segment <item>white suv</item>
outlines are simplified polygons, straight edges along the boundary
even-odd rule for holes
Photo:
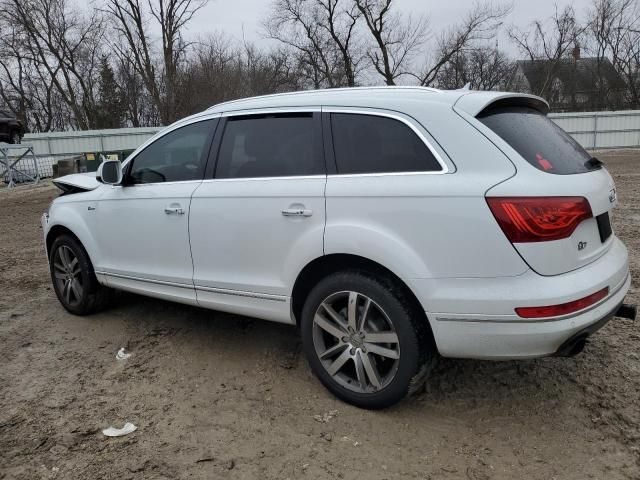
[[[111,288],[299,326],[310,366],[325,386],[341,399],[365,408],[381,408],[395,403],[421,383],[437,356],[504,359],[576,354],[588,336],[614,315],[633,317],[634,306],[621,305],[631,283],[626,248],[612,232],[609,215],[616,202],[615,186],[606,169],[545,116],[549,108],[542,98],[518,94],[384,87],[301,92],[246,99],[222,104],[173,124],[142,145],[122,164],[104,161],[96,176],[74,175],[55,180],[64,193],[53,202],[42,222],[55,292],[66,310],[81,315],[97,311]]]

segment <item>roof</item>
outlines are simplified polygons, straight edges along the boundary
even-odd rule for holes
[[[315,107],[319,106],[377,108],[402,111],[408,113],[418,110],[425,104],[450,108],[456,105],[474,117],[488,105],[496,101],[517,98],[525,98],[537,108],[546,113],[548,106],[543,99],[528,94],[487,91],[473,91],[465,89],[455,90],[442,90],[413,86],[384,86],[382,87],[358,87],[290,92],[235,100],[215,105],[199,115],[206,114],[259,109],[266,108]]]
[[[572,58],[565,58],[556,63],[554,60],[522,60],[517,62],[530,85],[532,91],[536,92],[549,91],[550,84],[545,88],[544,84],[550,70],[552,74],[550,78],[557,78],[567,87],[577,93],[599,91],[597,81],[600,75],[605,79],[607,89],[625,89],[625,84],[608,59],[588,58],[581,58],[576,60]]]
[[[240,99],[222,103],[212,107],[206,110],[210,113],[262,108],[329,105],[336,106],[370,106],[374,103],[377,107],[385,103],[401,100],[405,101],[421,101],[442,102],[453,105],[458,98],[468,92],[463,90],[444,91],[426,87],[394,86],[386,86],[382,87],[359,87],[298,91],[287,93],[283,93]]]

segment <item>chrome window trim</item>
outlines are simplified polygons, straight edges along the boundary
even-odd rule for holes
[[[138,187],[143,187],[161,185],[174,185],[178,184],[182,185],[191,184],[200,184],[203,180],[199,179],[197,180],[185,180],[181,181],[159,182],[139,183],[135,184],[127,185],[127,188]],[[110,185],[114,188],[123,188],[123,185]]]
[[[230,182],[249,181],[272,180],[298,180],[321,179],[326,179],[328,175],[324,174],[319,174],[317,175],[311,175],[297,176],[293,175],[289,176],[256,177],[248,177],[226,178],[220,178],[206,179],[202,181],[202,183],[221,182]]]
[[[361,107],[302,106],[293,106],[289,107],[270,107],[212,113],[207,110],[201,115],[170,126],[159,132],[148,140],[130,155],[122,164],[123,169],[142,151],[150,144],[177,129],[194,123],[215,118],[227,118],[239,116],[262,115],[266,114],[309,113],[340,113],[379,116],[393,119],[401,122],[409,127],[420,139],[434,156],[442,169],[438,171],[428,171],[386,172],[347,174],[321,174],[317,175],[262,177],[216,178],[200,180],[192,180],[169,182],[161,182],[130,185],[134,186],[142,186],[196,183],[208,183],[222,181],[274,180],[293,179],[338,178],[376,177],[391,176],[444,175],[453,171],[432,144],[416,126],[402,114],[376,109]]]
[[[432,144],[414,124],[415,120],[409,120],[406,115],[378,109],[372,109],[361,107],[356,108],[350,107],[322,107],[322,113],[338,113],[377,116],[394,119],[408,126],[418,137],[422,141],[432,154],[442,169],[438,171],[430,171],[387,172],[366,173],[350,174],[330,174],[329,178],[341,177],[386,176],[411,175],[441,175],[451,173],[452,170]]]
[[[275,107],[253,108],[242,110],[225,111],[219,114],[224,118],[240,116],[245,116],[273,114],[303,113],[315,113],[322,112],[322,106],[292,106],[290,107]]]

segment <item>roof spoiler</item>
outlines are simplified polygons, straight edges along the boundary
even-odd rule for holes
[[[455,104],[454,108],[475,117],[484,111],[490,108],[496,108],[516,106],[529,107],[539,111],[546,115],[549,111],[549,104],[542,98],[534,95],[514,93],[488,92],[476,92],[474,91],[462,96]]]

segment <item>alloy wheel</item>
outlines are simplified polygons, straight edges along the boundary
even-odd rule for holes
[[[54,276],[58,290],[68,305],[76,305],[81,302],[83,294],[83,284],[80,266],[78,258],[74,253],[71,248],[65,245],[61,245],[55,252],[53,260],[53,266]]]
[[[394,378],[398,369],[400,354],[399,338],[389,317],[380,306],[367,296],[353,291],[344,291],[330,295],[317,308],[313,322],[313,342],[316,353],[327,373],[338,383],[349,390],[359,393],[374,393],[386,387]]]

